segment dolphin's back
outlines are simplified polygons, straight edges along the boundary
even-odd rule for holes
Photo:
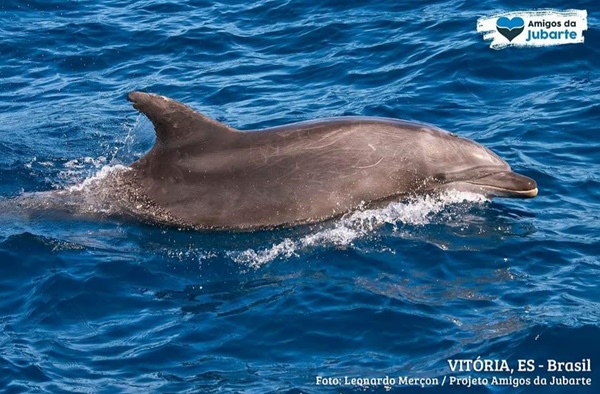
[[[157,142],[151,151],[132,166],[134,172],[130,175],[138,186],[137,190],[185,225],[208,228],[258,228],[318,221],[344,213],[370,202],[383,200],[413,189],[420,179],[413,167],[418,166],[421,147],[416,133],[440,133],[432,127],[385,118],[347,117],[304,122],[262,130],[241,132],[203,116],[196,117],[197,112],[173,100],[143,93],[135,93],[129,97],[135,103],[144,99],[145,106],[135,105],[139,109],[151,108],[154,112],[149,116],[157,129]],[[160,115],[159,104],[167,104],[164,117]],[[174,125],[176,130],[163,131]],[[159,127],[163,137],[158,139]]]

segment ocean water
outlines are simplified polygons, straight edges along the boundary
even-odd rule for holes
[[[600,40],[598,1],[519,2],[515,1],[388,1],[372,2],[251,0],[247,1],[122,1],[3,0],[0,5],[0,389],[4,392],[318,393],[341,392],[596,393],[600,384]],[[360,211],[319,225],[259,232],[197,232],[102,216],[107,207],[89,200],[86,214],[70,210],[32,211],[15,202],[34,198],[39,208],[52,204],[48,190],[98,191],[111,174],[142,156],[154,143],[153,126],[126,101],[127,91],[142,90],[170,96],[234,127],[247,130],[324,117],[347,115],[385,116],[430,123],[486,145],[508,161],[515,170],[537,180],[540,194],[533,200],[489,200],[475,194],[453,192],[395,202],[381,209]],[[589,27],[583,44],[542,48],[491,50],[476,30],[477,18],[499,12],[546,7],[587,9]],[[530,378],[532,384],[427,387],[378,384],[318,385],[319,378],[386,378]],[[516,370],[519,359],[535,360],[536,371],[508,372],[452,371],[448,360],[504,360]],[[568,361],[591,359],[592,372],[552,373],[538,367],[549,359]],[[533,385],[535,376],[591,377],[593,386]]]

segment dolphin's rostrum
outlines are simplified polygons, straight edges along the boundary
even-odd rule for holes
[[[513,172],[507,163],[490,150],[476,143],[431,126],[393,119],[370,117],[343,117],[303,122],[256,131],[241,132],[205,116],[179,102],[162,96],[134,91],[127,98],[153,122],[156,132],[156,143],[146,155],[134,163],[126,174],[131,189],[130,200],[161,213],[153,216],[159,222],[196,228],[243,229],[265,228],[321,221],[355,209],[415,194],[431,193],[448,188],[482,193],[489,196],[514,197],[534,197],[537,193],[536,181]]]

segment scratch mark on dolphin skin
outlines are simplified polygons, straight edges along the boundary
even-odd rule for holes
[[[344,138],[344,134],[340,135],[340,130],[338,130],[333,132],[329,133],[325,136],[319,139],[319,140],[315,142],[318,143],[325,140],[333,139],[334,140],[330,142],[323,145],[315,146],[306,146],[302,148],[305,150],[317,150],[332,146],[333,145],[339,141],[340,139]],[[333,138],[336,137],[338,138]]]
[[[382,156],[379,161],[373,164],[366,166],[352,166],[352,168],[360,169],[364,169],[371,168],[376,166],[382,162],[384,158]]]
[[[368,146],[374,151],[376,151],[376,149],[373,145],[369,143]]]

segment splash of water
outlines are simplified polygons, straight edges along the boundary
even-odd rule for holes
[[[14,199],[2,201],[9,211],[29,217],[41,215],[50,215],[57,213],[66,212],[71,215],[109,215],[119,213],[123,206],[115,194],[120,179],[119,175],[129,169],[122,165],[103,165],[95,174],[74,185],[58,190],[40,192],[24,193]]]
[[[92,176],[83,180],[81,183],[67,187],[65,190],[70,193],[89,192],[102,187],[107,179],[111,178],[115,175],[124,171],[130,170],[130,168],[122,165],[105,165],[101,167],[99,171]]]
[[[430,223],[433,217],[451,205],[465,203],[475,203],[479,204],[489,201],[485,196],[474,193],[452,190],[448,190],[436,195],[427,195],[416,197],[406,201],[392,202],[383,208],[359,210],[346,215],[337,221],[332,228],[323,229],[312,234],[306,235],[297,240],[287,238],[269,247],[261,249],[249,249],[241,251],[231,251],[226,254],[234,261],[256,269],[265,264],[280,258],[288,258],[299,255],[302,251],[319,246],[333,246],[342,247],[351,246],[353,242],[367,236],[377,229],[387,224],[392,226],[395,231],[402,225],[410,225],[423,226]]]

